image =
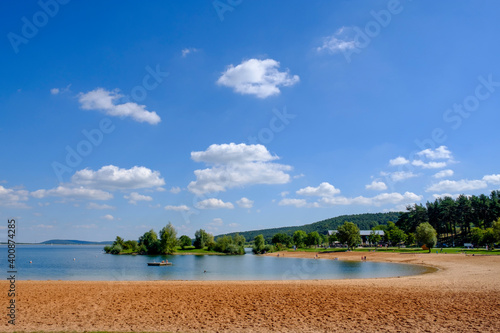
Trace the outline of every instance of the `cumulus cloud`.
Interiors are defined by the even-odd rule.
[[[104,219],[109,220],[110,220],[110,221],[115,219],[114,216],[110,215],[112,214],[107,214],[101,217]]]
[[[389,163],[391,166],[395,166],[404,165],[409,163],[411,162],[407,159],[401,156],[399,156],[394,159],[391,159],[389,162]]]
[[[452,159],[452,153],[448,149],[446,146],[441,146],[437,148],[433,150],[434,149],[426,149],[421,151],[416,154],[419,156],[423,156],[427,158],[432,160],[441,159]]]
[[[146,106],[131,102],[127,102],[120,104],[117,102],[124,96],[118,93],[118,90],[108,91],[102,88],[98,88],[86,93],[80,93],[78,97],[82,109],[87,110],[99,110],[110,116],[129,117],[138,122],[146,122],[153,125],[158,124],[161,120],[156,112],[146,110]]]
[[[233,209],[234,205],[233,204],[229,202],[225,202],[219,199],[214,198],[210,198],[201,201],[196,204],[196,207],[200,209],[222,209],[220,208],[229,209]]]
[[[154,171],[142,166],[135,166],[129,169],[120,168],[113,165],[107,165],[96,171],[87,168],[76,172],[72,177],[71,180],[73,184],[84,186],[91,188],[97,188],[111,190],[120,190],[146,188],[161,186],[165,184],[165,182],[158,171]]]
[[[29,192],[25,190],[21,190],[13,189],[6,188],[0,185],[0,206],[20,208],[28,208],[25,202],[29,197]]]
[[[449,169],[445,170],[440,171],[433,175],[433,178],[442,178],[449,177],[453,176],[454,172],[453,170]]]
[[[115,209],[115,207],[105,204],[99,204],[91,202],[87,204],[87,209],[105,210],[108,209]]]
[[[494,174],[490,175],[485,175],[483,178],[483,180],[489,183],[496,185],[500,185],[500,174]]]
[[[457,192],[478,190],[479,189],[483,189],[487,187],[486,181],[482,180],[468,180],[464,179],[456,181],[452,180],[444,180],[430,186],[425,190],[428,192],[448,192],[452,193]]]
[[[342,52],[347,50],[356,48],[357,46],[356,42],[353,38],[352,33],[352,29],[347,27],[342,27],[336,31],[333,35],[323,38],[323,42],[321,46],[317,47],[317,52],[327,51],[331,53],[335,53]]]
[[[186,57],[188,54],[198,52],[199,50],[195,48],[186,48],[181,51],[182,53],[182,57]]]
[[[410,171],[399,171],[390,173],[385,172],[381,172],[381,175],[384,176],[389,177],[392,181],[396,182],[401,181],[412,178],[417,177],[418,175]]]
[[[372,181],[372,183],[367,185],[365,185],[365,188],[369,190],[375,190],[380,191],[385,190],[387,189],[387,185],[384,182],[380,181]]]
[[[170,190],[171,193],[176,194],[180,192],[181,192],[181,188],[179,187],[172,187]]]
[[[242,197],[240,200],[236,201],[237,205],[242,208],[252,208],[254,203],[255,202],[245,197]]]
[[[247,185],[262,184],[283,184],[290,181],[290,175],[286,172],[291,170],[290,166],[269,162],[278,158],[277,156],[272,156],[263,145],[254,145],[238,144],[230,143],[232,144],[212,145],[205,151],[191,153],[192,159],[198,162],[204,162],[212,166],[210,168],[195,170],[196,180],[191,182],[188,186],[188,190],[196,194],[201,194],[212,192],[224,191],[229,188],[240,187]]]
[[[306,200],[304,199],[299,199],[283,198],[279,203],[280,206],[294,206],[299,208],[301,207],[305,207],[308,205]]]
[[[47,190],[41,189],[30,193],[32,196],[39,199],[51,196],[60,197],[69,199],[92,200],[108,200],[113,198],[113,195],[111,193],[98,189],[86,188],[82,186],[78,187],[74,187],[68,184],[64,184],[52,189]]]
[[[425,169],[430,169],[441,168],[446,167],[447,163],[445,162],[435,162],[433,161],[426,163],[420,160],[414,160],[413,162],[412,160],[412,165],[424,168]]]
[[[138,200],[139,201],[151,201],[154,199],[150,196],[142,195],[136,192],[132,192],[128,195],[124,195],[124,198],[130,201],[127,201],[132,204],[136,204]]]
[[[416,194],[411,192],[406,192],[402,194],[395,192],[391,193],[382,193],[373,197],[368,197],[360,196],[352,198],[340,197],[322,198],[319,202],[324,205],[358,205],[375,206],[379,206],[389,204],[414,203],[422,200],[422,196]]]
[[[277,61],[270,59],[261,60],[257,59],[249,59],[236,66],[229,65],[217,81],[217,84],[232,88],[236,93],[254,95],[260,98],[266,98],[280,93],[279,86],[291,86],[299,82],[299,76],[295,75],[290,75],[288,70],[281,73],[278,69],[280,65]]]
[[[336,188],[332,185],[327,182],[323,182],[317,187],[313,187],[309,186],[305,188],[301,189],[296,192],[298,195],[311,196],[315,196],[328,197],[340,193],[340,190]]]
[[[189,211],[189,207],[185,205],[174,206],[172,205],[168,205],[164,207],[165,210],[180,211]]]

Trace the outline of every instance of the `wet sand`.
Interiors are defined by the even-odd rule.
[[[185,281],[124,282],[17,281],[17,318],[15,327],[8,325],[6,316],[2,315],[0,331],[63,331],[82,332],[86,331],[211,332],[500,332],[500,256],[466,256],[462,254],[412,254],[351,252],[343,253],[320,254],[319,259],[360,260],[361,255],[367,255],[367,260],[428,265],[439,269],[435,272],[416,276],[374,279],[336,280],[314,280],[313,274],[303,274],[309,280],[287,281],[213,281],[207,282]],[[6,314],[8,281],[0,282],[2,290],[0,297],[2,307]],[[295,257],[315,258],[315,253],[286,252],[279,260]]]

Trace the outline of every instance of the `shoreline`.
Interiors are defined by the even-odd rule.
[[[17,281],[18,324],[13,328],[4,321],[1,325],[2,331],[67,331],[82,332],[86,331],[217,332],[381,332],[418,332],[422,331],[439,332],[500,332],[500,256],[468,256],[461,254],[420,254],[402,255],[398,253],[366,252],[367,261],[377,261],[423,265],[438,268],[435,272],[409,276],[386,278],[319,280],[313,278],[306,280],[218,281]],[[360,260],[360,252],[318,253],[320,259]],[[316,252],[280,252],[280,258],[315,258]],[[6,293],[2,293],[1,302],[8,302]],[[4,289],[9,281],[3,281],[0,284]],[[265,256],[277,256],[277,252]]]

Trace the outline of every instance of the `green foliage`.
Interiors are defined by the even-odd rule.
[[[333,244],[334,242],[338,241],[337,235],[334,233],[328,236],[328,240],[329,244]]]
[[[108,245],[104,247],[105,254],[106,253],[110,253],[110,252],[112,248],[112,246],[110,245]]]
[[[116,244],[111,247],[113,248],[111,248],[109,253],[114,254],[120,254],[123,250],[122,246],[118,244]]]
[[[208,243],[213,243],[214,241],[213,235],[212,235],[208,233],[204,230],[200,229],[195,232],[195,236],[194,245],[196,249],[202,249],[206,246],[208,246]]]
[[[494,235],[496,239],[496,241],[500,242],[500,218],[498,218],[494,223],[493,221],[492,227]]]
[[[492,191],[489,197],[483,194],[476,196],[469,196],[461,195],[455,199],[450,197],[438,198],[433,202],[428,202],[424,205],[418,205],[408,206],[407,211],[400,216],[396,224],[400,228],[406,233],[415,232],[418,225],[425,222],[430,223],[436,231],[439,238],[462,242],[473,241],[471,237],[477,237],[477,230],[475,235],[472,234],[472,228],[477,227],[484,230],[493,226],[494,221],[500,218],[500,191]]]
[[[373,228],[369,236],[368,235],[368,240],[372,245],[376,245],[381,241],[382,237],[381,235],[375,232],[375,230],[379,230],[374,228]]]
[[[493,250],[494,248],[494,244],[496,240],[496,237],[493,228],[487,228],[484,233],[483,237],[483,241],[484,245],[487,245],[490,250]]]
[[[300,230],[298,230],[293,233],[293,241],[294,245],[298,248],[304,247],[307,236],[307,235],[304,231]]]
[[[414,244],[415,244],[416,240],[416,235],[413,233],[409,233],[407,236],[407,238],[405,242],[406,247],[407,246],[410,246]]]
[[[380,224],[385,224],[389,221],[396,221],[402,213],[395,212],[390,212],[388,213],[377,213],[373,214],[371,213],[351,215],[344,215],[301,226],[293,226],[277,228],[240,232],[247,239],[254,239],[257,235],[262,234],[266,240],[271,241],[273,236],[278,233],[284,233],[290,236],[294,235],[295,231],[302,230],[307,234],[316,230],[320,234],[326,234],[328,230],[333,230],[338,229],[338,226],[342,225],[344,221],[350,221],[357,225],[360,229],[369,230],[373,227]],[[295,245],[297,245],[295,237],[293,241]],[[234,235],[234,233],[230,233],[226,235]],[[303,243],[302,245],[298,247],[303,247]]]
[[[352,222],[345,222],[344,224],[338,227],[337,231],[337,237],[340,243],[348,245],[348,249],[352,249],[360,243],[361,243],[360,229]]]
[[[402,230],[397,227],[393,226],[395,227],[393,228],[387,232],[389,241],[390,241],[393,246],[397,245],[399,248],[402,242],[403,244],[406,240],[407,236]]]
[[[425,223],[421,223],[416,229],[416,237],[417,241],[421,243],[426,245],[429,249],[429,253],[430,253],[432,248],[436,245],[437,241],[437,233],[430,223],[426,222]]]
[[[124,242],[123,241],[123,246],[122,246],[124,251],[133,252],[138,252],[139,249],[138,242],[134,240],[128,240]]]
[[[263,235],[262,234],[257,236],[254,239],[253,252],[256,254],[262,254],[265,250],[265,240]]]
[[[145,253],[150,254],[158,254],[161,252],[160,247],[160,242],[155,231],[152,229],[149,231],[144,233],[144,235],[139,238],[139,245],[141,250],[142,250],[146,249]]]
[[[317,231],[313,231],[308,234],[306,240],[306,245],[309,246],[317,246],[321,244],[322,240],[322,238]]]
[[[191,246],[192,242],[191,238],[186,235],[182,235],[179,239],[179,244],[183,250],[187,247]]]
[[[246,241],[246,240],[244,236],[239,234],[240,233],[236,233],[233,237],[234,245],[235,243],[238,247],[242,247],[244,250],[244,248]]]
[[[293,242],[292,237],[284,233],[278,233],[274,235],[272,239],[272,243],[275,245],[279,243],[280,244],[285,247],[289,247],[291,246]]]
[[[483,241],[484,234],[484,230],[478,227],[475,227],[471,229],[470,234],[470,238],[472,243],[476,246],[482,245]]]
[[[165,227],[161,229],[160,234],[160,252],[163,254],[173,254],[176,250],[178,243],[177,237],[177,233],[175,229],[171,223],[169,222]]]

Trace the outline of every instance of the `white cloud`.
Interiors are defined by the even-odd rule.
[[[104,219],[109,220],[110,220],[110,221],[115,219],[114,216],[110,215],[111,214],[107,214],[101,217]]]
[[[280,194],[281,197],[286,197],[289,193],[289,191],[282,191]]]
[[[105,204],[99,204],[91,202],[87,204],[87,209],[93,209],[102,210],[111,209],[115,209],[115,207]]]
[[[463,179],[465,180],[452,181],[454,180],[444,180],[430,186],[425,190],[428,192],[450,192],[450,193],[483,189],[487,187],[486,181],[482,180],[469,180]]]
[[[426,163],[420,160],[414,160],[413,162],[412,160],[412,165],[424,168],[425,169],[430,169],[441,168],[446,167],[447,163],[445,162],[433,162],[433,161]]]
[[[290,86],[300,81],[297,75],[291,76],[288,71],[280,72],[278,69],[280,65],[277,61],[270,59],[261,60],[257,59],[248,59],[235,67],[232,65],[228,66],[217,81],[217,84],[233,88],[234,91],[243,94],[249,94],[257,96],[259,98],[266,98],[270,96],[280,94],[279,86]]]
[[[244,208],[251,208],[253,207],[254,201],[251,200],[245,197],[242,197],[240,200],[236,201],[239,207]]]
[[[450,197],[454,199],[456,199],[462,194],[453,194],[447,193],[443,193],[441,194],[434,194],[432,195],[434,199],[442,198],[442,199],[446,197]]]
[[[27,201],[29,197],[29,192],[25,190],[21,190],[13,189],[6,188],[0,185],[0,206],[20,208],[29,208],[23,201]]]
[[[399,156],[394,159],[391,159],[389,162],[390,165],[392,166],[396,166],[408,164],[410,161],[407,159],[401,156]]]
[[[232,143],[228,144],[211,144],[206,151],[191,152],[191,158],[197,162],[203,162],[213,164],[246,163],[249,162],[266,162],[277,159],[279,157],[271,155],[265,146],[259,144],[249,145],[243,143],[239,144]]]
[[[343,52],[343,51],[356,48],[357,46],[356,41],[350,36],[351,28],[345,27],[341,27],[332,35],[324,38],[322,46],[316,48],[317,51],[320,52],[325,50],[331,53]]]
[[[214,165],[212,167],[200,170],[195,170],[196,181],[192,181],[188,186],[188,190],[196,194],[201,194],[212,192],[224,191],[229,188],[240,187],[247,185],[262,184],[283,184],[290,181],[290,175],[285,172],[293,169],[289,166],[270,162],[270,161],[279,158],[270,154],[264,146],[260,145],[254,145],[238,144],[230,143],[232,144],[212,145],[204,152],[191,152],[192,159],[199,162],[203,162]]]
[[[188,54],[198,52],[199,50],[195,48],[186,48],[181,51],[182,53],[182,57],[186,57]]]
[[[189,211],[189,207],[185,205],[174,206],[172,205],[168,205],[164,207],[165,210],[180,211]]]
[[[402,194],[395,192],[391,193],[382,193],[373,197],[369,197],[359,196],[354,198],[340,197],[322,198],[319,202],[325,205],[358,205],[375,206],[379,206],[389,204],[414,203],[422,200],[422,196],[416,194],[411,192],[406,192]]]
[[[388,189],[387,188],[387,185],[383,182],[379,181],[372,181],[372,183],[367,185],[365,185],[365,188],[369,190],[375,190],[379,191]]]
[[[139,166],[135,166],[129,169],[125,169],[112,165],[107,165],[96,171],[85,169],[78,171],[72,176],[71,180],[73,184],[87,186],[85,187],[113,190],[120,190],[146,188],[161,186],[165,184],[165,182],[158,171],[153,171],[145,167]]]
[[[391,173],[381,172],[381,175],[384,176],[389,177],[392,181],[396,182],[401,181],[419,176],[410,171],[399,171]]]
[[[222,226],[223,224],[223,220],[220,218],[214,218],[210,224],[209,222],[209,225],[214,226]]]
[[[155,111],[149,111],[145,109],[146,105],[140,105],[133,102],[127,102],[120,104],[116,102],[124,96],[120,94],[119,95],[118,90],[108,91],[102,88],[98,88],[89,92],[79,94],[79,101],[83,110],[99,110],[110,116],[129,117],[138,122],[146,122],[150,124],[157,124],[162,120]]]
[[[483,180],[489,183],[496,185],[500,185],[500,174],[494,174],[490,175],[485,175],[483,178]]]
[[[440,171],[433,175],[433,178],[442,178],[449,177],[453,176],[454,172],[453,170],[449,169],[445,170]]]
[[[48,190],[42,189],[32,192],[31,193],[32,196],[39,199],[44,198],[49,196],[53,196],[65,198],[70,199],[93,200],[108,200],[113,198],[113,194],[97,189],[93,189],[82,187],[73,187],[67,184],[60,185],[56,188]]]
[[[52,95],[56,95],[59,94],[60,90],[59,88],[52,88],[51,90],[50,88],[50,92]]]
[[[214,198],[210,198],[201,201],[196,204],[196,207],[200,209],[222,209],[220,208],[229,209],[233,209],[234,207],[233,203],[227,202],[223,202],[222,200]]]
[[[433,160],[438,159],[452,159],[452,154],[448,149],[446,146],[441,146],[433,150],[431,149],[426,149],[421,151],[416,154],[419,156],[424,156],[428,158]]]
[[[172,187],[170,190],[171,193],[176,194],[180,192],[181,192],[181,188],[179,187]]]
[[[124,195],[124,198],[130,201],[127,201],[132,204],[136,204],[138,200],[139,201],[151,201],[154,199],[150,196],[142,195],[136,192],[132,192],[128,195]]]
[[[327,197],[335,195],[341,192],[340,191],[340,190],[336,188],[332,185],[327,182],[323,182],[317,187],[313,187],[309,186],[305,188],[301,189],[295,192],[299,195],[310,196],[316,196]]]
[[[240,226],[240,224],[236,223],[231,223],[227,225],[230,227],[234,227],[232,228]]]
[[[297,199],[283,198],[279,203],[280,206],[294,206],[299,208],[301,207],[305,207],[308,205],[306,200],[304,199]]]

